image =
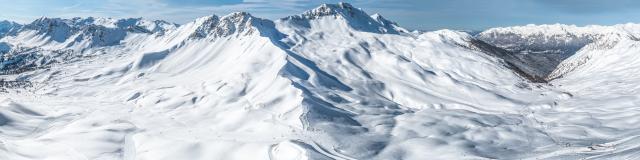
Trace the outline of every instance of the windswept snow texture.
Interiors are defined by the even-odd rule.
[[[514,33],[520,38],[507,45],[512,33],[493,28],[476,36],[450,30],[427,32],[408,31],[378,14],[371,15],[346,3],[322,5],[310,11],[273,21],[238,12],[223,16],[206,16],[180,26],[162,21],[136,19],[75,18],[71,19],[41,18],[0,39],[0,140],[0,159],[21,160],[43,159],[64,160],[89,159],[163,160],[254,159],[294,160],[311,159],[613,159],[637,159],[640,148],[640,111],[634,108],[640,104],[638,93],[640,78],[634,74],[640,71],[640,43],[635,37],[640,31],[632,24],[606,27],[612,30],[579,31],[588,37],[575,37],[561,43],[531,37],[559,37],[567,33],[545,32],[547,26],[526,26],[540,29]],[[566,56],[553,62],[560,67],[536,68],[535,61],[517,56],[536,49]],[[538,71],[553,75],[554,79],[548,83],[540,83],[542,75]]]

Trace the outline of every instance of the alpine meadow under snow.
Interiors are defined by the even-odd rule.
[[[95,18],[40,18],[28,24],[0,21],[0,159],[13,160],[47,159],[52,160],[118,159],[161,160],[256,159],[291,160],[314,159],[609,159],[640,159],[640,73],[640,24],[625,24],[610,26],[532,25],[489,29],[476,35],[450,30],[424,32],[407,30],[378,14],[371,15],[346,3],[322,5],[306,12],[273,21],[242,12],[221,16],[211,15],[180,25],[158,20]]]

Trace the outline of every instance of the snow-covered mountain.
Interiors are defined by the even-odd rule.
[[[22,25],[14,22],[3,20],[4,21],[0,21],[0,38],[4,37],[5,36],[10,33],[14,32],[22,27]]]
[[[175,29],[177,25],[163,21],[151,21],[138,18],[123,19],[97,18],[90,17],[86,18],[74,18],[70,19],[50,18],[43,17],[36,20],[29,24],[23,26],[0,40],[0,53],[4,55],[0,60],[1,73],[10,73],[18,71],[31,70],[37,68],[42,68],[55,63],[74,61],[84,57],[89,57],[104,53],[100,47],[104,47],[120,45],[125,38],[130,35],[151,35],[156,36],[163,35],[165,31]]]
[[[313,27],[308,23],[322,19],[324,24],[328,25],[335,20],[343,25],[345,25],[352,29],[366,32],[398,34],[407,32],[406,29],[401,28],[394,22],[385,19],[379,14],[369,15],[362,10],[354,7],[347,3],[341,3],[337,4],[324,4],[314,9],[305,12],[299,15],[291,16],[282,19],[279,21],[285,21],[290,25],[295,25],[299,28],[306,28]],[[336,26],[326,26],[323,28],[336,27]],[[334,28],[338,30],[342,28]]]
[[[552,25],[531,25],[488,29],[476,35],[477,38],[488,43],[515,53],[518,58],[524,61],[530,62],[528,65],[538,70],[530,74],[545,77],[550,75],[560,62],[570,57],[587,46],[589,50],[598,49],[608,49],[622,39],[636,39],[640,34],[640,25],[636,24],[624,24],[612,26],[599,26],[595,25],[580,27],[574,25],[554,24]]]
[[[632,108],[637,102],[635,76],[623,76],[638,69],[635,65],[614,65],[622,63],[635,63],[637,46],[635,25],[600,26],[612,30],[546,32],[548,26],[531,26],[527,29],[491,29],[474,36],[458,31],[411,32],[377,14],[371,15],[346,3],[322,5],[306,12],[273,21],[238,12],[223,16],[206,16],[182,25],[139,19],[78,18],[69,19],[41,18],[0,39],[0,74],[0,159],[344,159],[505,159],[635,158],[638,112]],[[557,69],[540,68],[536,62],[520,55],[569,54]],[[547,71],[563,76],[544,84]],[[604,84],[620,93],[605,94]],[[569,26],[555,25],[564,30]]]
[[[75,18],[69,19],[51,18],[43,17],[21,28],[15,36],[6,37],[6,42],[13,42],[17,46],[33,47],[35,46],[50,49],[61,49],[72,48],[79,49],[95,47],[117,45],[129,33],[145,33],[149,34],[162,33],[169,29],[174,29],[177,25],[162,21],[151,21],[140,19],[125,19],[95,18],[91,17],[85,18]]]

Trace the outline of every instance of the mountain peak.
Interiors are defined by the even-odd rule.
[[[23,30],[33,30],[41,34],[47,35],[49,37],[53,40],[59,42],[63,42],[73,33],[75,29],[71,26],[70,26],[68,22],[63,19],[59,18],[55,18],[41,17],[32,22],[24,27],[23,26]]]
[[[355,8],[352,5],[348,3],[341,2],[337,4],[323,4],[316,8],[311,10],[305,11],[302,15],[302,17],[309,19],[315,19],[320,17],[329,16],[338,16],[338,15],[350,17],[361,16],[367,16],[367,14],[363,11],[361,9]]]
[[[12,21],[4,20],[0,20],[0,25],[18,25],[20,24]]]
[[[5,20],[1,20],[0,23],[0,38],[4,37],[5,35],[10,34],[10,33],[15,31],[22,27],[22,25],[15,22]]]
[[[306,11],[300,15],[290,16],[279,20],[288,22],[290,24],[306,27],[310,27],[310,21],[324,19],[332,21],[333,19],[342,21],[348,25],[348,27],[359,31],[378,33],[388,33],[397,34],[402,32],[406,32],[406,30],[401,28],[394,22],[384,19],[381,15],[377,14],[371,16],[361,9],[353,7],[351,4],[342,2],[337,4],[323,4],[316,8]],[[322,22],[325,23],[334,23],[332,22]]]
[[[318,7],[312,10],[313,11],[329,13],[335,13],[342,10],[352,10],[356,9],[351,4],[343,2],[339,2],[338,4],[322,4]]]
[[[250,14],[246,12],[235,12],[221,17],[214,15],[199,18],[191,24],[197,26],[194,32],[190,37],[198,37],[202,38],[210,36],[215,37],[222,37],[229,36],[235,34],[248,35],[254,33],[255,31],[262,32],[267,32],[267,30],[275,30],[274,25],[272,21],[255,17]]]
[[[253,17],[250,13],[246,12],[235,12],[231,13],[222,17],[222,19],[241,19],[254,18],[256,17]]]
[[[30,23],[28,24],[31,25],[45,24],[52,23],[63,23],[67,24],[62,20],[64,19],[58,18],[41,17],[37,19]]]

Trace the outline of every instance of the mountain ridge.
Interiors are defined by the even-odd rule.
[[[15,22],[5,20],[1,20],[3,21],[0,21],[0,38],[1,38],[9,34],[22,27],[22,25]]]
[[[559,76],[555,73],[550,76],[561,62],[579,50],[587,46],[591,48],[600,48],[614,45],[620,38],[633,38],[640,34],[638,25],[630,23],[610,26],[593,25],[581,27],[573,25],[556,24],[550,25],[533,25],[491,28],[477,34],[466,40],[466,45],[481,44],[473,42],[479,40],[506,50],[516,57],[499,53],[515,70],[532,81],[545,82],[539,79],[551,80]],[[324,4],[314,9],[306,11],[299,15],[290,16],[274,21],[255,17],[245,12],[236,12],[220,17],[215,15],[202,17],[194,22],[208,26],[199,26],[190,37],[207,37],[210,33],[214,37],[223,37],[238,32],[243,32],[247,29],[245,34],[250,34],[254,27],[258,31],[278,37],[284,37],[273,23],[281,22],[298,26],[289,28],[309,28],[308,22],[328,17],[337,18],[343,20],[347,26],[356,30],[377,33],[405,34],[415,36],[420,35],[420,32],[411,32],[401,27],[396,23],[386,19],[379,14],[368,15],[366,12],[347,3],[340,3],[336,4]],[[149,33],[162,35],[169,31],[178,29],[179,25],[159,20],[151,21],[140,18],[129,18],[121,19],[88,17],[67,19],[42,17],[29,24],[22,26],[7,34],[15,34],[28,30],[37,31],[35,35],[29,35],[24,38],[44,36],[42,40],[29,40],[41,45],[49,43],[49,39],[62,45],[54,48],[64,48],[79,45],[76,50],[96,46],[108,46],[117,45],[126,39],[127,33]],[[9,52],[13,46],[20,46],[20,44],[9,44],[5,41],[3,47],[3,52]],[[197,21],[206,19],[209,24]],[[532,39],[539,39],[544,41],[526,41]],[[500,38],[512,37],[506,40]],[[601,45],[587,45],[592,43]],[[321,22],[317,25],[326,25]]]
[[[494,28],[486,30],[476,35],[477,38],[488,43],[512,52],[521,60],[530,62],[529,67],[542,69],[531,74],[551,80],[558,76],[548,77],[562,61],[572,56],[581,50],[596,49],[605,49],[613,46],[622,39],[632,39],[637,36],[640,30],[640,25],[629,23],[610,26],[591,25],[580,27],[573,25],[556,24],[550,25],[532,25]]]
[[[567,58],[582,48],[607,36],[613,38],[608,44],[600,43],[609,46],[620,38],[636,37],[634,30],[638,25],[629,23],[611,26],[601,26],[595,25],[580,27],[573,25],[554,24],[550,25],[533,25],[492,28],[479,33],[466,41],[470,44],[474,38],[511,52],[524,54],[514,54],[515,58],[506,58],[513,64],[529,77],[547,77],[561,61]],[[401,27],[396,23],[386,19],[379,14],[369,15],[360,9],[346,3],[325,4],[297,15],[287,17],[274,21],[257,18],[246,12],[238,12],[219,17],[215,15],[199,18],[200,20],[207,19],[213,24],[204,24],[195,30],[191,37],[205,37],[212,32],[214,37],[224,37],[236,32],[244,32],[244,28],[252,28],[253,23],[268,25],[253,27],[264,32],[281,37],[275,27],[269,27],[280,21],[304,27],[309,27],[307,21],[323,18],[328,16],[344,20],[347,25],[357,30],[378,33],[419,35],[419,32],[411,32]],[[55,42],[64,43],[66,47],[78,44],[92,46],[105,46],[116,45],[123,41],[127,32],[152,33],[163,34],[167,31],[175,30],[180,26],[159,20],[150,21],[139,18],[116,19],[108,18],[96,18],[92,17],[64,19],[44,17],[21,27],[20,31],[29,30],[35,30],[49,36]],[[514,43],[506,42],[510,45],[521,44],[521,46],[508,46],[497,37],[518,37],[522,37]],[[531,39],[532,36],[550,36],[541,39],[552,39],[545,42],[525,42],[524,39]],[[14,44],[5,45],[3,47],[6,53]],[[101,38],[102,34],[112,35],[110,39]],[[545,78],[527,78],[535,81]],[[48,26],[55,27],[48,29],[41,26]],[[524,53],[532,52],[533,56]],[[248,29],[247,35],[253,29]],[[14,28],[13,34],[17,34]],[[590,45],[591,49],[596,46]]]

